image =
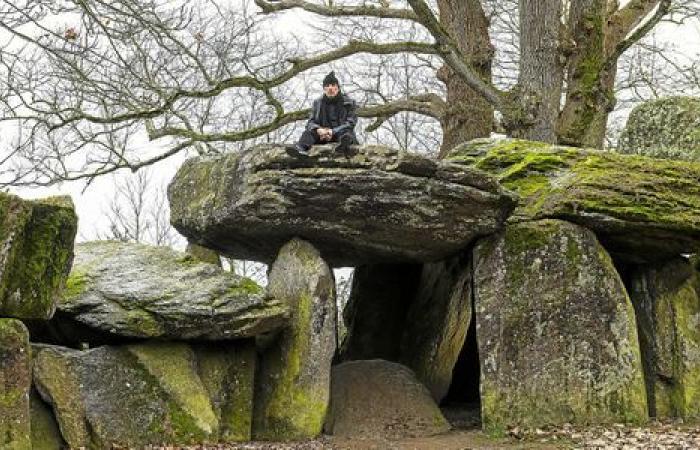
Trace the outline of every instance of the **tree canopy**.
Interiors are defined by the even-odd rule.
[[[616,107],[621,78],[630,90],[638,89],[650,73],[636,70],[653,60],[687,82],[687,89],[697,93],[698,65],[671,58],[666,50],[643,39],[662,21],[684,22],[700,11],[699,0],[631,0],[620,5],[616,0],[435,0],[366,1],[245,0],[188,2],[156,0],[6,0],[0,1],[0,128],[0,185],[44,185],[65,180],[90,179],[121,169],[137,170],[187,150],[204,153],[231,151],[253,142],[294,140],[296,125],[307,117],[311,98],[320,94],[319,74],[331,66],[344,67],[343,86],[360,98],[359,117],[372,119],[363,132],[368,140],[387,135],[402,145],[437,150],[442,154],[460,142],[497,131],[516,137],[581,146],[602,147],[610,112]],[[288,26],[290,9],[303,12],[310,26]]]

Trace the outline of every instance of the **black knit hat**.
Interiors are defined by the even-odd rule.
[[[323,80],[323,85],[324,87],[332,84],[339,85],[338,79],[335,76],[334,71],[332,71],[326,75]]]

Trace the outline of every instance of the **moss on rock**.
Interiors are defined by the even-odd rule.
[[[196,353],[188,345],[181,343],[147,342],[123,347],[106,346],[84,351],[78,351],[52,346],[39,346],[35,365],[35,381],[42,398],[52,405],[63,437],[71,448],[108,448],[112,446],[137,447],[156,444],[169,444],[181,446],[219,442],[220,419],[212,404],[209,393],[200,376]]]
[[[319,255],[318,251],[305,241],[295,239],[284,245],[272,267],[268,281],[268,294],[286,302],[294,312],[290,326],[281,332],[277,340],[262,356],[260,373],[256,380],[256,399],[253,429],[255,439],[272,440],[289,440],[313,438],[321,433],[329,400],[331,360],[335,351],[335,322],[336,314],[334,280],[331,270]]]
[[[257,362],[257,356],[254,343],[250,340],[242,340],[215,346],[198,345],[195,349],[197,356],[199,376],[210,397],[212,406],[219,419],[220,425],[219,442],[234,442],[251,440],[252,426],[254,383],[254,378]]]
[[[26,319],[49,319],[53,314],[72,263],[74,239],[77,231],[77,219],[70,197],[59,197],[40,200],[25,201],[6,193],[0,193],[0,315]]]
[[[68,445],[72,448],[88,447],[93,444],[85,419],[85,409],[81,392],[81,381],[73,363],[74,359],[79,353],[73,350],[56,347],[35,347],[34,371],[33,376],[34,382],[43,400],[51,405],[57,420],[62,435]]]
[[[208,436],[217,434],[219,425],[218,420],[212,409],[208,394],[196,372],[196,361],[194,352],[188,345],[181,343],[151,342],[150,343],[131,345],[126,348],[137,357],[139,362],[151,375],[157,379],[158,385],[164,389],[172,400],[195,422],[196,435]],[[180,421],[185,422],[186,417]]]
[[[625,128],[620,136],[618,148],[621,153],[645,155],[660,158],[695,161],[700,161],[700,98],[678,96],[663,98],[646,102],[634,108],[630,114]]]
[[[590,231],[576,225],[557,220],[543,220],[509,225],[504,232],[479,242],[475,249],[475,310],[477,317],[477,339],[481,364],[481,399],[482,419],[485,430],[497,434],[511,426],[534,427],[567,423],[643,422],[647,417],[647,405],[633,308],[611,259]]]
[[[607,250],[619,258],[634,262],[662,260],[684,253],[691,253],[700,247],[700,167],[698,163],[680,162],[587,149],[572,148],[514,139],[497,140],[481,139],[458,146],[448,155],[449,159],[484,170],[496,176],[505,187],[513,190],[521,196],[521,202],[509,219],[509,223],[546,218],[563,219],[583,225],[595,232]]]
[[[29,402],[29,395],[31,384],[31,351],[28,332],[25,326],[18,320],[0,318],[0,448],[11,450],[31,450]]]
[[[647,390],[650,402],[650,415],[661,418],[676,418],[695,419],[700,418],[700,275],[691,262],[684,258],[678,258],[661,264],[637,266],[629,269],[629,290],[637,311],[647,382]]]
[[[41,400],[38,393],[32,391],[30,398],[31,420],[31,450],[60,450],[66,447],[66,444],[62,437],[57,423],[50,406]]]

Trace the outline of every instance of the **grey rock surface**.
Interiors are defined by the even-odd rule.
[[[685,258],[680,257],[662,264],[627,267],[628,290],[636,311],[645,375],[650,414],[658,418],[681,418],[687,420],[700,418],[700,274],[691,262]]]
[[[618,149],[621,153],[636,154],[662,158],[700,161],[700,97],[668,97],[645,102],[634,108],[630,114],[626,125],[619,139]]]
[[[212,264],[205,263],[189,255],[163,247],[107,241],[96,241],[77,245],[74,265],[69,277],[65,298],[59,303],[57,315],[49,324],[55,335],[53,340],[80,339],[90,342],[95,332],[130,338],[193,339],[216,340],[249,337],[275,330],[284,326],[289,315],[289,307],[267,296],[262,288],[253,281],[224,271]]]
[[[332,146],[314,146],[310,158],[298,159],[287,156],[282,145],[257,146],[240,153],[190,159],[183,164],[168,188],[173,226],[191,241],[234,258],[271,262],[281,246],[293,237],[299,237],[312,243],[332,266],[355,266],[368,263],[418,262],[441,259],[459,250],[476,237],[491,233],[499,228],[515,206],[516,197],[480,170],[374,145],[361,146],[358,155],[350,159],[334,154]]]
[[[401,342],[401,353],[400,362],[413,370],[417,377],[430,391],[436,402],[440,402],[447,394],[451,384],[454,370],[463,348],[472,316],[472,273],[471,250],[463,254],[438,262],[424,264],[420,277],[419,285],[408,312]]]
[[[336,318],[335,285],[333,272],[312,245],[299,239],[293,239],[282,248],[270,271],[268,289],[270,295],[287,303],[294,313],[290,325],[280,333],[277,340],[263,353],[260,363],[260,369],[256,377],[255,413],[253,425],[253,435],[256,439],[269,440],[293,440],[313,438],[321,434],[329,400],[331,363],[336,347]]]
[[[117,447],[142,448],[151,444],[183,446],[219,441],[220,437],[230,443],[232,431],[240,439],[249,436],[252,413],[252,374],[255,362],[255,353],[246,349],[247,343],[243,343],[239,350],[217,351],[213,349],[205,355],[201,355],[202,348],[195,349],[184,343],[158,342],[152,341],[128,346],[105,346],[83,351],[53,346],[35,345],[34,382],[43,400],[51,405],[63,438],[71,448],[108,448]],[[236,355],[239,377],[227,378],[230,371],[229,353]],[[200,362],[204,369],[220,368],[223,372],[200,374]],[[219,392],[222,388],[228,391],[225,398]]]
[[[483,426],[488,431],[502,431],[514,426],[530,428],[552,425],[626,422],[638,423],[647,420],[647,404],[634,310],[623,284],[610,258],[591,231],[577,225],[557,220],[542,220],[511,225],[493,237],[478,242],[474,252],[474,272],[476,329],[481,371],[481,403]]]
[[[450,426],[428,391],[416,378],[411,370],[399,364],[382,360],[357,360],[343,363],[333,367],[331,404],[325,428],[327,433],[340,437],[354,437],[360,439],[384,438],[393,439],[434,435],[448,431]]]

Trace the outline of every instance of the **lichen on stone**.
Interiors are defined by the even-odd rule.
[[[335,351],[335,286],[332,272],[317,250],[307,242],[294,238],[282,248],[270,271],[267,289],[269,294],[287,303],[293,312],[289,327],[282,330],[273,344],[265,350],[261,360],[260,370],[256,378],[256,403],[253,426],[253,435],[256,439],[271,440],[289,440],[313,438],[321,433],[329,399],[331,361]]]
[[[484,430],[498,435],[512,426],[536,427],[568,423],[643,422],[647,417],[647,405],[633,308],[611,259],[590,231],[573,224],[556,220],[543,220],[509,225],[503,232],[479,242],[474,249],[474,276],[477,337],[481,362],[481,407]]]
[[[660,158],[695,161],[700,161],[700,98],[678,96],[658,99],[646,102],[634,108],[630,114],[626,126],[619,139],[618,149],[621,153],[645,155]]]

